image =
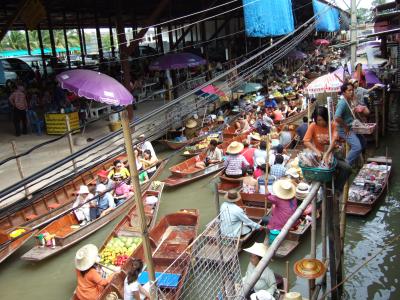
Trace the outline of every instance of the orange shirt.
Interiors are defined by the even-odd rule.
[[[323,152],[324,150],[324,146],[329,145],[329,128],[327,127],[323,127],[319,126],[315,123],[311,123],[313,124],[310,124],[304,137],[303,142],[312,142],[319,151]],[[335,123],[332,123],[332,136],[333,140],[334,140],[337,134],[336,132],[336,128]]]
[[[83,277],[79,270],[76,270],[77,274],[77,282],[76,295],[79,300],[94,300],[98,298],[103,290],[105,286],[107,286],[110,282],[112,277],[111,276],[104,280],[97,271],[92,267]]]

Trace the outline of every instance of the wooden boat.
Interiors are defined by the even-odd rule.
[[[287,125],[296,123],[302,120],[302,118],[308,114],[308,108],[304,109],[306,110],[301,111],[295,115],[294,115],[279,122],[279,125]],[[318,103],[317,101],[310,105],[310,113],[312,114],[315,108],[317,107]]]
[[[151,245],[152,251],[152,255],[156,276],[164,272],[168,273],[179,278],[176,286],[168,286],[157,285],[164,295],[163,299],[178,299],[183,287],[190,265],[191,254],[186,248],[193,242],[197,234],[199,223],[199,213],[197,209],[183,209],[175,213],[164,216],[160,221],[149,233],[153,245]],[[144,261],[143,245],[140,245],[129,258],[121,268],[121,272],[115,275],[110,283],[103,291],[101,295],[98,299],[103,300],[112,292],[116,292],[119,298],[123,298],[123,292],[124,282],[127,272],[131,269],[134,259],[140,259]],[[180,263],[173,265],[173,275],[168,268],[179,257]],[[142,276],[147,272],[143,272],[139,278],[140,283]]]
[[[164,182],[168,187],[174,187],[189,183],[219,171],[224,168],[224,163],[222,162],[218,164],[209,165],[209,166],[203,169],[196,167],[196,163],[199,162],[204,161],[206,157],[206,153],[205,152],[198,155],[178,164],[174,166],[169,169],[172,175],[165,179]],[[217,147],[224,153],[231,142],[236,141],[241,141],[247,137],[247,134],[243,134],[224,142]]]
[[[132,197],[112,210],[107,214],[92,221],[84,226],[80,226],[75,214],[71,212],[57,219],[39,231],[37,237],[41,234],[47,233],[55,235],[55,247],[41,247],[37,245],[21,257],[23,260],[40,261],[44,259],[55,255],[59,253],[95,232],[129,209],[134,206],[134,198]]]
[[[28,227],[39,228],[49,220],[64,213],[66,210],[70,209],[75,200],[76,192],[82,184],[89,186],[95,184],[97,176],[97,172],[102,169],[108,170],[116,159],[108,160],[108,163],[98,166],[70,181],[61,187],[38,199],[28,206],[4,217],[0,221],[0,230],[5,230],[19,226]],[[165,160],[159,163],[156,171],[150,179],[149,181],[141,185],[141,190],[146,190],[154,179],[161,173],[167,163]],[[116,158],[123,160],[127,156],[121,156]]]
[[[378,165],[381,170],[376,170],[374,174],[376,178],[373,182],[366,180],[365,171],[368,167],[368,164],[364,165],[350,187],[349,192],[349,197],[347,203],[346,210],[346,214],[360,216],[364,216],[368,214],[377,204],[384,196],[386,190],[388,185],[391,172],[392,159],[384,157],[372,157],[367,160],[368,163],[374,163]],[[364,189],[364,184],[372,184],[375,188],[375,183],[380,177],[382,183],[379,192],[375,194],[376,193],[369,192]],[[353,194],[357,194],[362,196],[361,201],[355,201],[356,195],[353,196]],[[361,179],[359,182],[359,178]]]
[[[26,243],[27,240],[35,234],[37,233],[37,230],[32,230],[31,228],[23,227],[20,227],[12,229],[5,231],[0,231],[0,263],[2,262],[11,255],[15,252]],[[17,229],[22,229],[26,231],[19,236],[15,238],[11,238],[10,235],[14,230],[19,230]]]
[[[206,151],[208,146],[209,146],[210,141],[213,139],[218,141],[219,139],[219,134],[210,134],[204,139],[192,146],[186,146],[184,150],[185,150],[181,155],[188,158],[198,155]]]
[[[97,178],[97,174],[99,170],[108,170],[112,167],[114,160],[119,159],[125,162],[126,156],[122,155],[109,160],[83,173],[78,175],[61,186],[49,191],[45,194],[34,196],[37,198],[21,206],[19,204],[14,210],[13,205],[2,210],[0,221],[0,230],[5,230],[19,226],[26,227],[33,227],[39,225],[48,219],[62,212],[64,206],[70,207],[71,199],[74,195],[75,191],[79,190],[80,185],[87,185]]]
[[[238,190],[241,188],[243,179],[241,178],[232,178],[228,177],[221,172],[221,173],[219,176],[218,190],[219,194],[224,194],[229,191],[232,190]]]

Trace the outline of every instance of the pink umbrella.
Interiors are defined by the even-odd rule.
[[[203,91],[205,93],[219,95],[217,96],[223,97],[227,95],[221,90],[219,88],[212,85],[209,85],[200,90]]]
[[[330,73],[325,75],[324,75],[317,78],[310,83],[305,89],[307,93],[311,94],[315,94],[327,92],[339,92],[343,82],[342,78],[344,77],[338,74],[334,73]]]
[[[316,39],[318,40],[314,40],[314,44],[317,46],[326,46],[330,44],[330,42],[328,40],[324,39]]]

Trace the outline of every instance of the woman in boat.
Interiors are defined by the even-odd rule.
[[[144,171],[145,169],[149,177],[153,177],[152,176],[156,171],[156,165],[158,161],[158,159],[152,155],[150,150],[146,149],[143,153],[143,158],[140,159],[141,164],[142,163]]]
[[[139,182],[141,185],[149,181],[149,177],[147,172],[145,171],[140,171],[139,174]]]
[[[115,166],[110,170],[108,174],[108,178],[113,178],[114,175],[118,173],[121,174],[121,175],[124,180],[129,178],[130,177],[130,173],[129,171],[120,160],[116,160],[113,162],[113,166]]]
[[[190,119],[186,122],[185,127],[184,134],[187,140],[189,140],[195,138],[197,135],[197,121],[193,119]]]
[[[98,249],[94,244],[88,244],[79,249],[76,254],[75,259],[75,263],[77,278],[77,287],[75,291],[75,295],[77,299],[82,300],[93,300],[97,299],[101,294],[103,290],[111,281],[112,275],[105,279],[99,274],[100,270],[97,264],[99,262]]]
[[[254,157],[254,150],[255,152],[256,148],[251,147],[247,141],[248,140],[244,140],[242,141],[244,148],[241,153],[245,158],[250,165],[253,166],[254,164],[253,155]],[[259,137],[253,136],[252,135],[251,139],[255,139]],[[250,134],[249,136],[251,136]]]
[[[291,100],[289,103],[288,114],[287,112],[287,117],[289,117],[293,116],[299,112],[299,107],[298,109],[297,102],[295,100]]]
[[[133,194],[132,187],[129,185],[123,180],[121,175],[117,173],[117,174],[114,175],[113,179],[115,183],[115,187],[113,192],[113,196],[116,206],[118,206],[133,196]]]
[[[271,300],[275,299],[275,295],[277,292],[277,285],[274,273],[269,267],[266,267],[258,280],[254,286],[251,295],[251,299],[262,299]],[[246,285],[250,278],[255,271],[255,269],[260,261],[265,255],[267,251],[267,246],[262,243],[258,243],[256,242],[249,248],[243,250],[250,254],[250,260],[247,268],[245,278],[244,276],[243,281]],[[256,297],[252,296],[255,294]]]
[[[94,197],[94,195],[90,193],[89,188],[85,185],[81,185],[79,190],[77,193],[78,196],[73,204],[73,208],[77,208],[74,211],[76,218],[80,221],[80,225],[83,226],[87,224],[87,222],[91,222],[91,217],[90,210],[91,204],[89,200]]]
[[[142,261],[138,259],[139,260],[135,260],[132,266],[132,269],[127,272],[127,275],[124,281],[124,300],[133,300],[150,299],[150,295],[147,290],[143,287],[141,285],[138,281],[139,274],[140,274],[143,268],[143,263]]]
[[[256,149],[254,152],[253,160],[254,162],[258,162],[262,160],[265,163],[267,160],[267,144],[265,140],[264,140],[260,142],[259,149]],[[256,167],[256,164],[253,166]]]
[[[257,181],[253,176],[254,170],[251,166],[246,169],[246,175],[248,175],[243,178],[242,191],[244,193],[246,193],[251,194],[256,193],[257,188]]]
[[[209,144],[208,148],[206,152],[206,156],[204,161],[196,162],[195,166],[198,168],[203,169],[209,166],[210,165],[221,163],[223,159],[223,155],[222,150],[217,147],[218,143],[216,139],[212,139]]]
[[[249,122],[248,121],[246,117],[247,116],[240,116],[237,122],[235,122],[235,126],[236,130],[235,132],[236,134],[240,134],[245,132],[249,130],[250,128]]]
[[[224,160],[225,174],[227,177],[236,178],[241,178],[244,174],[243,170],[249,166],[249,164],[242,154],[240,154],[243,149],[244,149],[244,145],[241,143],[233,140],[227,148],[226,153],[227,153],[227,157],[225,161]]]

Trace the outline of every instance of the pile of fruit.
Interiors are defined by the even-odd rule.
[[[208,147],[211,140],[214,139],[218,140],[219,139],[219,135],[217,134],[210,134],[204,139],[195,145],[193,146],[189,146],[185,147],[185,151],[187,151],[191,153],[200,150],[205,149]]]
[[[26,232],[26,230],[22,228],[18,228],[20,229],[17,229],[13,231],[9,234],[10,238],[15,238]]]
[[[105,248],[101,251],[100,255],[101,259],[100,262],[105,265],[122,266],[128,258],[140,244],[142,240],[140,237],[113,237],[107,244]]]

